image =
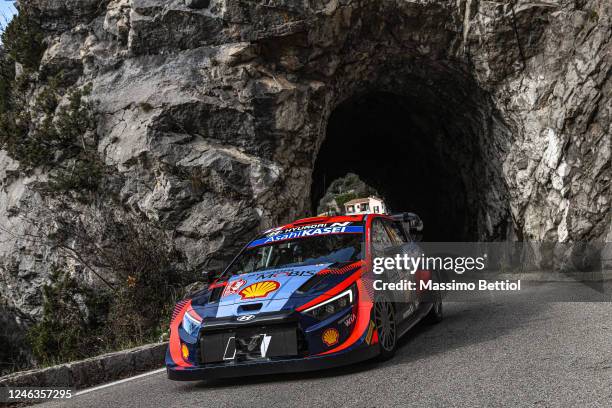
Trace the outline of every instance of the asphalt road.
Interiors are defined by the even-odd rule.
[[[196,407],[319,407],[342,406],[371,407],[401,406],[480,407],[506,406],[517,407],[608,407],[612,406],[612,303],[554,303],[515,301],[501,298],[477,302],[445,304],[445,320],[436,326],[418,326],[405,336],[395,357],[384,363],[369,362],[345,368],[305,374],[279,375],[206,382],[178,383],[167,380],[164,373],[155,374],[77,396],[70,401],[42,406],[82,407]]]

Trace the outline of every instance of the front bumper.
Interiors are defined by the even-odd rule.
[[[331,354],[301,358],[281,359],[277,360],[214,364],[196,367],[167,367],[167,375],[170,380],[183,381],[190,381],[260,375],[285,373],[315,371],[348,365],[376,357],[380,353],[379,344],[364,346]]]

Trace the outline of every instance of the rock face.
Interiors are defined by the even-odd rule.
[[[176,243],[193,266],[219,268],[256,230],[310,213],[312,195],[323,196],[316,188],[317,156],[336,137],[347,137],[327,129],[331,117],[381,109],[372,106],[392,94],[393,106],[406,113],[406,141],[426,149],[409,157],[439,174],[440,192],[421,186],[433,208],[448,215],[461,212],[456,239],[512,239],[573,241],[612,240],[610,221],[611,10],[609,0],[483,2],[476,0],[265,0],[105,0],[22,0],[20,5],[41,11],[49,44],[40,69],[44,73],[70,72],[75,85],[92,83],[92,98],[99,101],[100,155],[123,176],[120,201],[176,231]],[[12,305],[34,316],[40,308],[40,293],[37,289],[46,277],[49,253],[21,237],[30,227],[22,222],[19,214],[43,203],[31,186],[45,171],[26,177],[19,172],[19,162],[0,152],[0,222],[10,230],[1,232],[2,275],[0,292]],[[365,158],[375,167],[384,161],[384,154]],[[374,188],[385,190],[383,177]],[[442,182],[452,174],[453,185]],[[405,116],[398,112],[397,128]],[[385,144],[384,135],[375,142]]]

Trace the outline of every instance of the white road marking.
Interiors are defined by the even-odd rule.
[[[161,373],[166,371],[166,367],[152,371],[148,372],[138,375],[120,380],[98,386],[82,390],[75,393],[74,396],[77,396],[102,389],[110,387],[137,379]]]

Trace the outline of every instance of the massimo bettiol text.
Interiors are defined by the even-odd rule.
[[[422,291],[426,290],[441,291],[514,291],[521,290],[521,281],[479,279],[473,282],[463,281],[459,282],[453,278],[448,281],[431,278],[435,276],[440,276],[440,272],[444,272],[446,277],[453,274],[462,275],[468,272],[481,272],[486,268],[487,254],[477,257],[427,256],[423,254],[416,256],[405,254],[395,254],[394,256],[382,257],[377,257],[373,259],[372,271],[375,276],[381,276],[381,279],[373,280],[373,289],[381,291]],[[382,279],[384,273],[393,273],[407,278],[390,281]]]

